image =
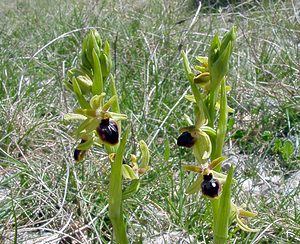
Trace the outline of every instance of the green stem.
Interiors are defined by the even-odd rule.
[[[214,154],[212,159],[214,159],[222,156],[223,148],[227,129],[227,125],[228,115],[227,106],[226,87],[225,79],[224,78],[221,82],[221,88],[220,107],[220,114],[218,124],[217,131]],[[221,164],[214,170],[219,171],[220,171]]]
[[[224,78],[221,82],[221,88],[220,109],[220,115],[218,123],[217,133],[216,138],[212,139],[213,151],[211,156],[211,160],[213,160],[217,158],[222,156],[222,154],[224,143],[227,127],[227,119],[228,117],[227,106],[226,87],[225,80]],[[214,236],[216,232],[217,231],[218,215],[220,211],[219,207],[221,206],[219,198],[211,201],[212,205],[213,219],[213,224]],[[214,242],[217,243],[226,243],[226,239],[224,240],[223,241],[220,237]],[[220,172],[221,168],[221,164],[214,169],[214,170],[218,172]]]
[[[217,97],[219,90],[219,88],[218,88],[211,90],[209,96],[209,107],[208,109],[209,113],[209,117],[208,126],[212,127],[213,129],[214,127],[214,122],[216,114],[216,109],[215,109]]]
[[[227,243],[228,235],[229,222],[231,205],[231,185],[233,174],[234,169],[235,168],[231,167],[227,176],[226,181],[223,186],[223,189],[221,197],[219,201],[219,207],[217,216],[216,220],[214,224],[214,244],[225,244]]]
[[[127,244],[128,242],[124,220],[122,208],[122,163],[127,139],[128,135],[128,129],[124,135],[118,148],[115,159],[112,165],[110,180],[109,187],[109,216],[113,226],[113,234],[117,244]]]

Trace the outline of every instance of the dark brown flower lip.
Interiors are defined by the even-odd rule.
[[[190,133],[186,131],[184,132],[178,137],[177,141],[177,145],[180,146],[190,148],[194,145],[196,140],[194,139],[196,138],[192,137],[191,133]]]
[[[203,175],[203,181],[201,185],[201,188],[203,195],[207,196],[211,198],[215,198],[219,196],[221,191],[221,186],[220,182],[216,179],[214,179],[212,173],[211,173],[207,175]]]
[[[119,141],[119,128],[116,122],[110,119],[102,119],[97,128],[96,129],[98,135],[103,142],[113,145],[117,144]]]

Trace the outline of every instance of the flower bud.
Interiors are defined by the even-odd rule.
[[[207,196],[211,198],[215,198],[219,196],[221,191],[221,185],[217,179],[214,179],[212,173],[207,174],[209,175],[203,175],[203,181],[201,185],[201,188],[203,195]]]
[[[89,70],[94,67],[93,55],[92,54],[94,49],[99,57],[101,51],[102,45],[102,41],[100,35],[97,31],[98,30],[93,29],[86,35],[83,42],[81,58],[82,64],[82,66],[88,69]]]
[[[190,132],[186,131],[184,132],[178,137],[177,141],[177,145],[180,146],[190,148],[195,144],[196,139],[193,137],[192,136]]]
[[[208,64],[209,66],[209,71],[211,75],[211,81],[212,83],[211,88],[212,90],[216,89],[219,85],[224,76],[227,74],[229,67],[229,60],[235,45],[236,33],[235,27],[234,27],[228,32],[227,32],[221,42],[220,41],[217,33],[211,43],[209,54]]]
[[[200,85],[200,87],[201,87],[207,91],[209,90],[210,86],[210,73],[208,72],[204,72],[199,74],[194,77],[194,83]]]
[[[116,122],[110,119],[102,119],[100,123],[96,129],[98,135],[103,143],[106,143],[110,145],[114,145],[118,143],[119,141],[119,128]]]
[[[76,162],[78,162],[82,161],[86,153],[86,150],[80,150],[76,148],[74,151],[74,155],[73,155]],[[85,143],[87,141],[83,139],[82,139],[80,143],[81,144]]]

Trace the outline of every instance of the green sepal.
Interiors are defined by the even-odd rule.
[[[201,73],[206,72],[209,70],[207,68],[202,66],[196,65],[194,68],[195,70],[201,72]]]
[[[194,75],[190,67],[190,65],[186,54],[183,50],[181,53],[183,60],[184,67],[188,80],[193,80],[194,76]]]
[[[84,38],[82,46],[81,59],[82,66],[88,69],[88,70],[92,69],[92,63],[88,60],[87,55],[87,48],[88,36],[87,34]]]
[[[103,80],[105,81],[109,75],[110,73],[110,67],[107,55],[103,53],[101,53],[99,57],[101,65],[102,75],[103,73]]]
[[[113,112],[109,112],[110,119],[111,117],[114,121],[118,122],[122,120],[126,120],[127,119],[127,115],[123,114],[115,113]]]
[[[76,79],[81,90],[82,94],[87,94],[91,91],[92,83],[93,83],[91,79],[86,75],[80,75],[76,77]]]
[[[87,150],[91,148],[94,142],[93,137],[91,137],[86,141],[84,142],[79,144],[76,148],[76,149],[81,150]]]
[[[227,73],[229,69],[229,60],[231,53],[232,48],[231,47],[231,43],[229,43],[225,50],[221,53],[218,59],[213,63],[210,71],[211,75],[211,89],[214,90],[219,86],[221,81],[223,78]]]
[[[214,62],[218,59],[219,55],[220,43],[218,32],[214,37],[212,41],[211,42],[209,51],[208,60],[208,65],[210,73],[211,75],[212,70],[212,66]]]
[[[71,113],[67,113],[69,114],[65,114],[63,117],[64,122],[65,121],[76,120],[86,120],[87,118],[87,117],[81,114]]]
[[[142,156],[141,157],[141,162],[139,166],[141,168],[146,168],[144,169],[148,168],[148,166],[150,159],[150,155],[148,147],[146,143],[142,140],[138,142],[140,143],[139,144]]]
[[[103,105],[103,98],[106,94],[104,93],[99,94],[101,95],[95,95],[91,98],[90,103],[91,109],[95,110],[99,108],[99,107]]]
[[[197,103],[196,102],[194,95],[185,95],[185,98],[189,101],[193,103]]]
[[[197,56],[196,59],[198,61],[202,64],[201,65],[207,68],[208,66],[208,57],[201,56]]]
[[[216,167],[218,167],[223,161],[227,159],[227,157],[225,156],[221,156],[215,159],[209,164],[208,168],[212,170]]]
[[[205,132],[201,131],[199,132],[199,136],[196,141],[192,148],[193,155],[194,155],[198,163],[202,164],[206,163],[207,159],[210,157],[212,149],[212,145],[209,137]]]
[[[103,91],[103,79],[99,57],[95,50],[94,49],[92,53],[94,64],[94,77],[92,87],[92,91],[93,95],[98,95],[102,93]]]
[[[134,171],[131,166],[130,166],[126,164],[122,164],[122,175],[124,179],[127,179],[132,180],[137,179],[139,178]]]
[[[130,183],[125,189],[122,194],[122,200],[125,200],[131,197],[138,192],[140,185],[140,181],[139,179],[135,179],[130,182]]]
[[[96,41],[97,45],[99,48],[102,47],[102,41],[101,37],[99,33],[96,29],[93,29],[92,31]]]
[[[203,180],[203,176],[201,175],[199,175],[197,179],[186,189],[186,193],[189,194],[193,194],[199,192],[201,189],[201,185]]]
[[[76,96],[78,102],[81,107],[81,108],[88,109],[90,108],[90,106],[88,102],[86,100],[82,94],[82,93],[76,78],[74,77],[73,76],[72,83],[74,92]]]
[[[107,111],[115,102],[117,99],[117,95],[113,95],[115,96],[110,97],[110,99],[104,104],[102,109],[103,111]]]
[[[89,118],[87,119],[81,123],[77,129],[75,131],[75,135],[78,137],[80,137],[82,132],[84,131],[85,133],[89,133],[93,131],[97,127],[99,123],[97,119],[91,118]]]
[[[82,94],[82,92],[75,76],[74,78],[73,76],[72,80],[73,90],[75,94],[83,95]]]
[[[217,134],[215,129],[212,128],[208,126],[201,126],[201,130],[203,131],[210,136],[214,138],[215,136],[216,138],[216,134]]]
[[[67,89],[72,91],[73,93],[73,90],[74,92],[72,83],[69,79],[69,78],[63,80],[64,85]]]
[[[236,27],[234,26],[230,29],[231,30],[227,32],[222,39],[220,49],[220,53],[221,53],[228,47],[229,43],[231,47],[230,52],[230,56],[232,52],[235,45],[236,35]]]

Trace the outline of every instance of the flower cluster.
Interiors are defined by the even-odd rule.
[[[185,71],[191,87],[192,94],[185,97],[194,105],[194,122],[192,122],[192,118],[185,116],[189,125],[180,129],[180,135],[177,140],[177,145],[183,147],[191,149],[198,165],[184,165],[182,169],[198,173],[198,178],[187,188],[187,193],[191,194],[201,191],[204,196],[211,200],[214,219],[214,234],[215,238],[219,238],[220,236],[226,240],[228,233],[228,223],[233,220],[233,215],[241,229],[248,231],[257,231],[256,229],[252,229],[243,223],[239,217],[254,217],[254,213],[240,209],[231,202],[231,186],[233,171],[233,167],[228,175],[221,173],[221,163],[226,159],[222,154],[227,127],[227,121],[228,113],[235,111],[227,105],[227,92],[230,91],[230,87],[226,85],[226,77],[229,67],[229,61],[235,42],[235,27],[228,31],[220,42],[217,34],[212,40],[208,57],[197,57],[197,64],[192,68],[185,53],[182,53]]]
[[[146,143],[142,140],[139,142],[141,154],[140,158],[131,154],[131,162],[127,164],[122,164],[125,156],[125,151],[128,134],[128,129],[121,138],[121,121],[128,117],[124,114],[120,113],[119,103],[113,75],[110,73],[112,65],[110,53],[110,47],[107,41],[103,42],[99,34],[96,30],[91,30],[85,37],[83,42],[81,56],[81,61],[78,67],[73,68],[68,71],[68,76],[64,83],[67,88],[74,93],[79,106],[74,112],[65,115],[64,120],[80,120],[81,122],[74,132],[75,136],[80,142],[75,149],[73,155],[75,161],[79,162],[83,160],[88,150],[95,145],[99,146],[103,145],[108,155],[109,160],[111,164],[111,171],[109,185],[109,194],[108,198],[109,206],[109,216],[113,226],[114,235],[117,243],[128,243],[126,232],[126,227],[122,212],[122,201],[132,196],[138,191],[140,184],[140,176],[146,173],[149,168],[150,154]],[[130,181],[126,188],[122,190],[123,179]],[[107,95],[107,91],[111,92]]]
[[[120,140],[121,128],[121,121],[128,117],[124,114],[120,113],[118,98],[115,89],[114,79],[110,72],[112,64],[110,56],[110,50],[109,43],[106,41],[103,43],[99,34],[96,30],[91,30],[84,39],[81,56],[81,62],[79,67],[73,68],[68,71],[68,77],[64,82],[66,87],[74,93],[80,106],[72,113],[65,115],[65,120],[80,120],[82,121],[75,131],[75,137],[81,141],[74,151],[74,159],[78,162],[83,160],[86,153],[93,145],[105,145],[109,155],[110,162],[112,163],[116,154],[115,152]],[[123,178],[131,180],[138,179],[138,176],[146,172],[149,168],[149,151],[145,142],[142,140],[139,142],[142,156],[140,166],[137,162],[137,157],[132,155],[130,164],[125,164],[122,166]],[[106,93],[104,91],[106,82],[110,82],[111,97],[105,102]]]

